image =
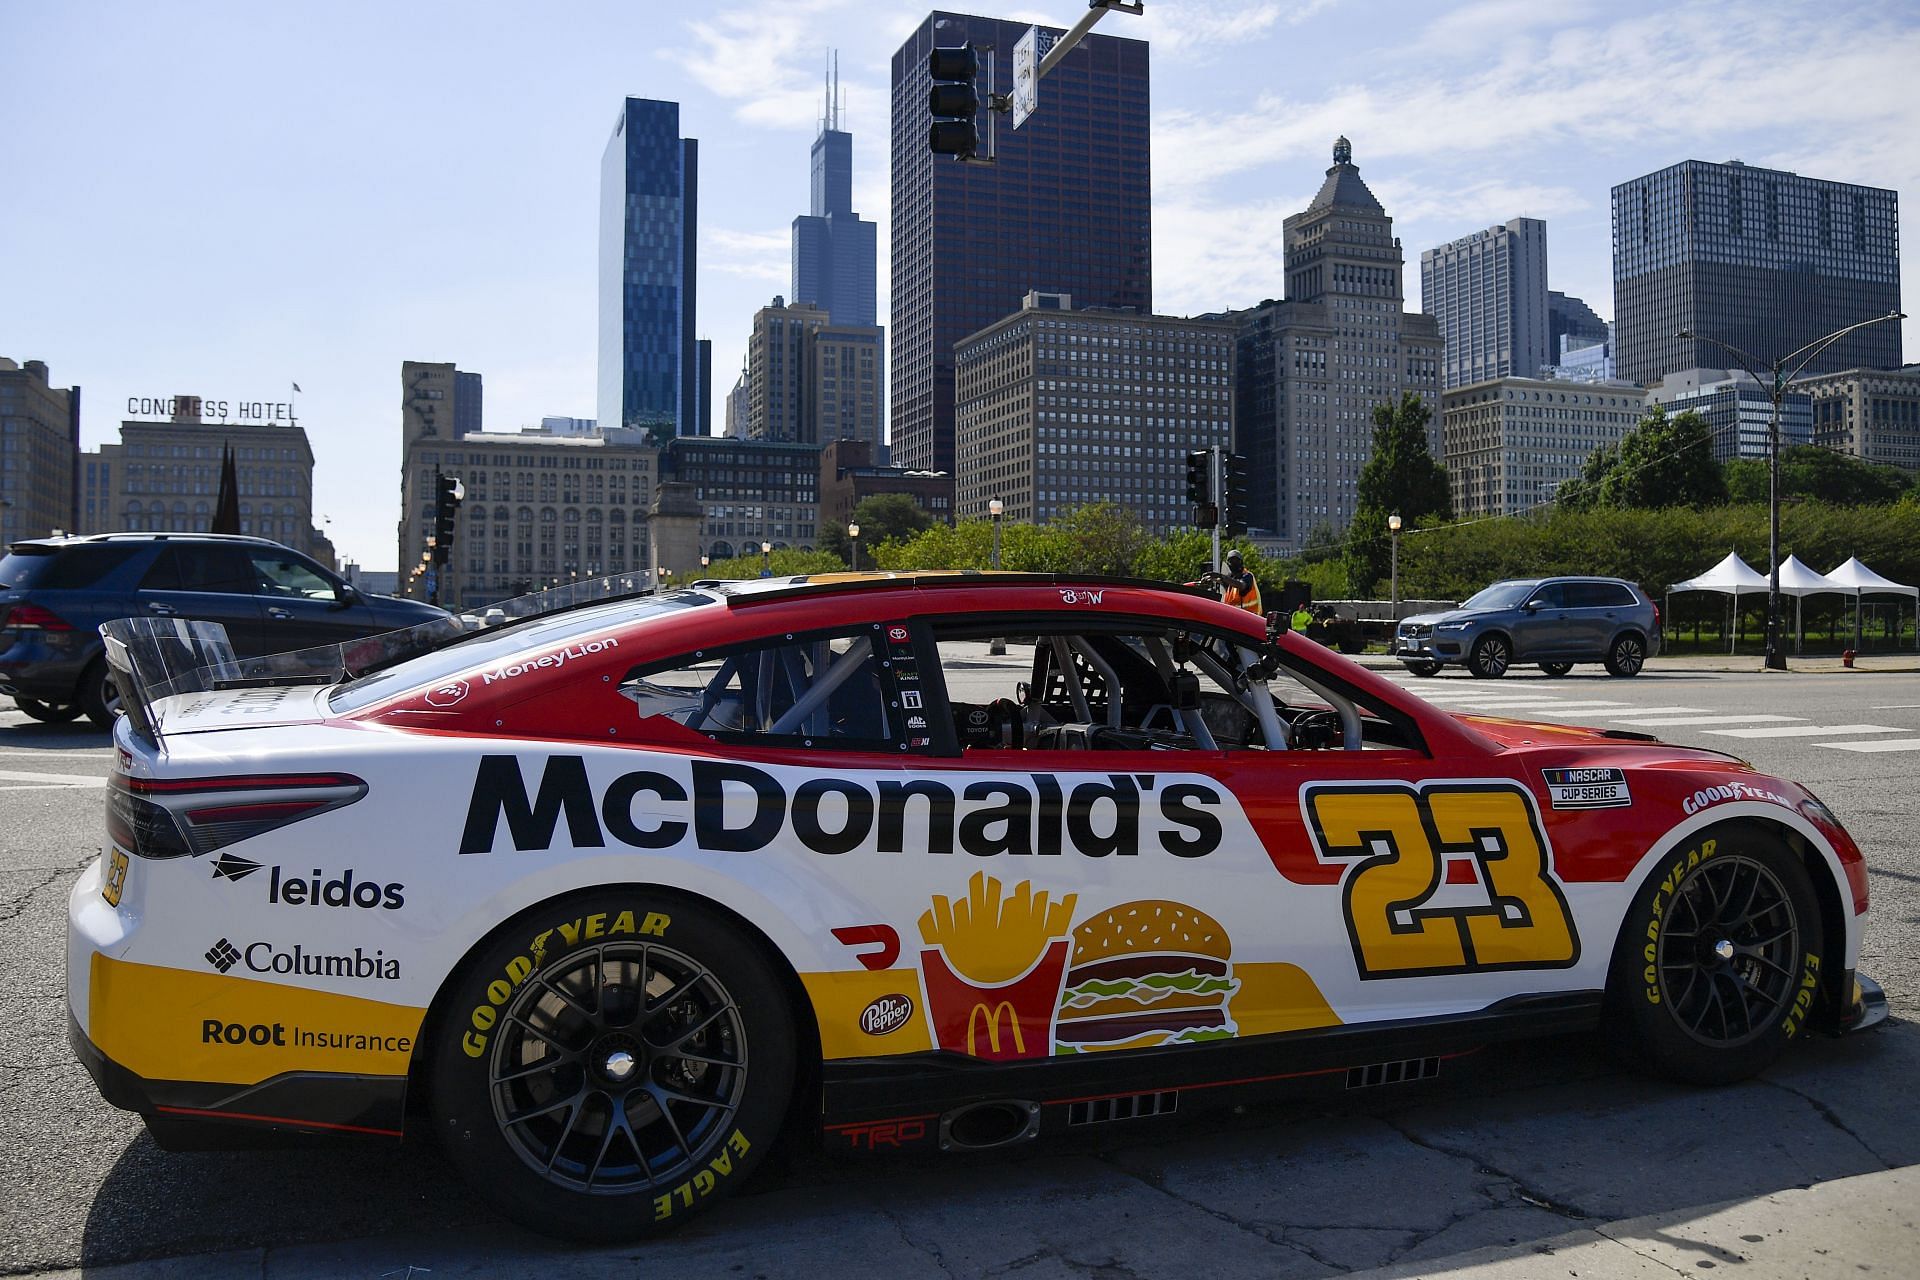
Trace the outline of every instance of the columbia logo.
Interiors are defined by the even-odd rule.
[[[208,963],[224,974],[230,970],[241,958],[241,952],[233,946],[229,940],[223,937],[204,954]]]

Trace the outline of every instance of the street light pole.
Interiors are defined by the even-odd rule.
[[[1907,318],[1896,311],[1845,327],[1814,340],[1771,362],[1762,361],[1746,352],[1716,338],[1683,329],[1674,336],[1678,339],[1709,343],[1733,356],[1756,383],[1767,387],[1771,405],[1769,437],[1769,579],[1764,667],[1774,670],[1786,670],[1786,658],[1780,633],[1782,621],[1779,584],[1780,548],[1780,502],[1779,489],[1780,421],[1786,390],[1804,368],[1840,338],[1875,324]],[[1766,368],[1769,376],[1762,378],[1758,368]],[[1736,406],[1736,450],[1738,413]]]
[[[763,566],[762,577],[771,577],[770,556],[772,548],[770,541],[764,541],[760,544],[763,555]]]
[[[1001,565],[1001,523],[1004,510],[1004,504],[1001,499],[996,498],[989,501],[989,513],[991,518],[993,535],[992,558],[992,567],[997,573]],[[990,655],[1004,655],[1006,651],[1004,636],[997,636],[990,639],[989,651]]]
[[[1391,600],[1392,614],[1395,624],[1399,621],[1399,597],[1397,555],[1398,541],[1403,522],[1401,516],[1396,512],[1389,516],[1388,523],[1390,534],[1391,556]]]
[[[857,522],[850,522],[847,527],[847,531],[851,547],[851,570],[857,573],[859,569],[859,547],[860,527]]]

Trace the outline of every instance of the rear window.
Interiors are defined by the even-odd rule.
[[[140,544],[101,544],[12,551],[0,560],[0,587],[43,590],[84,588],[93,586],[135,555],[146,549]]]

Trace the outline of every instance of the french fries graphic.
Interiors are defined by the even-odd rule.
[[[943,895],[933,895],[931,909],[920,916],[918,924],[924,942],[941,948],[951,969],[978,984],[989,985],[1004,983],[1029,970],[1038,961],[1051,939],[1069,934],[1077,894],[1068,894],[1054,903],[1047,891],[1033,892],[1030,880],[1020,882],[1011,895],[1004,897],[1001,881],[978,871],[970,878],[967,897],[956,902]]]

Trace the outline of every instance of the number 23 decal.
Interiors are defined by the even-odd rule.
[[[1581,947],[1560,886],[1552,875],[1550,851],[1529,795],[1512,782],[1410,784],[1400,783],[1329,784],[1303,789],[1302,804],[1307,826],[1321,860],[1353,862],[1343,881],[1343,909],[1361,979],[1572,966]],[[1448,884],[1448,858],[1474,861],[1474,884]]]

